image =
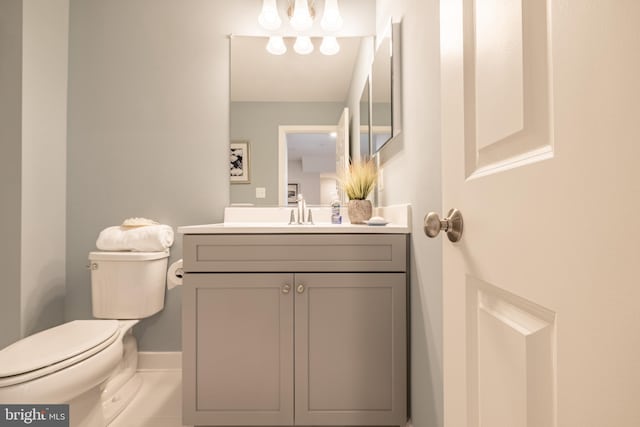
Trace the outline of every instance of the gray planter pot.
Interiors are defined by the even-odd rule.
[[[349,200],[348,207],[348,213],[349,219],[352,224],[363,224],[372,217],[372,205],[370,200]]]

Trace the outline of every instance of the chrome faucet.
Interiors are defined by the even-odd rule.
[[[296,199],[297,203],[297,207],[298,217],[297,224],[304,224],[305,222],[305,201],[302,194],[298,194]]]
[[[296,197],[297,207],[297,222],[294,209],[291,209],[290,216],[289,225],[314,225],[312,214],[312,210],[310,208],[305,219],[306,203],[301,193]]]

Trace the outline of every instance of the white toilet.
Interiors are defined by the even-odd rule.
[[[75,320],[22,339],[0,351],[0,403],[45,404],[70,403],[70,426],[102,427],[110,423],[134,397],[142,382],[137,374],[137,342],[131,331],[137,321],[163,310],[167,267],[169,251],[161,252],[91,252],[89,256],[91,272],[93,316],[102,320]]]

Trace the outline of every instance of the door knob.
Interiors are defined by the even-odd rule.
[[[297,286],[296,291],[300,294],[302,294],[304,292],[305,288],[306,287],[302,284],[301,284]]]
[[[451,242],[456,242],[461,239],[463,230],[463,219],[459,210],[455,209],[451,209],[448,213],[447,217],[441,220],[436,212],[431,212],[426,215],[424,219],[424,232],[428,237],[433,238],[437,236],[440,231],[445,231],[448,237]]]
[[[291,286],[288,284],[284,284],[281,290],[281,292],[284,294],[288,294],[290,292]]]

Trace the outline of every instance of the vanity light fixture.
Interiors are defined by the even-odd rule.
[[[265,49],[270,53],[274,55],[282,55],[286,53],[287,49],[282,36],[270,36],[269,40]]]
[[[325,5],[323,17],[321,21],[321,25],[324,30],[331,32],[338,31],[342,26],[343,20],[340,14],[338,5],[337,0],[325,0]]]
[[[325,55],[329,56],[337,54],[340,50],[340,45],[339,45],[335,36],[324,36],[320,48],[320,52]]]
[[[305,31],[311,28],[315,15],[315,11],[312,5],[310,6],[307,0],[295,0],[294,4],[290,6],[288,11],[292,28],[297,31]]]
[[[298,32],[305,32],[313,26],[315,15],[314,0],[287,0],[289,5],[287,12],[291,27]],[[323,17],[320,24],[325,32],[337,32],[342,26],[343,22],[338,5],[338,0],[325,0]],[[263,0],[263,5],[258,20],[263,28],[270,31],[278,30],[282,22],[278,14],[277,0]],[[325,55],[335,55],[341,50],[335,35],[324,35],[320,48],[320,52]],[[269,53],[279,55],[286,53],[287,49],[281,35],[272,35],[269,39],[266,48]],[[308,35],[298,35],[294,47],[295,52],[302,55],[307,55],[313,52],[314,47]]]
[[[293,48],[295,52],[301,55],[307,55],[313,52],[314,47],[309,36],[298,36],[295,43]]]
[[[263,0],[263,4],[261,12],[258,18],[258,22],[264,29],[272,31],[277,30],[280,26],[282,22],[279,16],[277,7],[276,0]]]

